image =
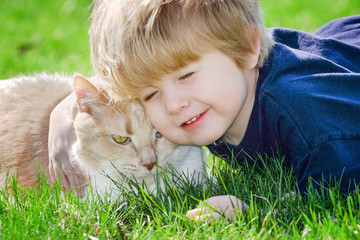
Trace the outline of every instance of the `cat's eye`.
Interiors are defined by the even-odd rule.
[[[128,137],[126,137],[118,135],[113,135],[112,138],[116,143],[121,144],[125,144],[129,142],[130,140],[130,138]]]
[[[156,138],[162,138],[163,136],[160,132],[156,132]]]

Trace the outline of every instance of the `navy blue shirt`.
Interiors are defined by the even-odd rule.
[[[238,161],[250,160],[255,152],[272,156],[279,149],[285,156],[286,163],[294,169],[297,176],[300,193],[306,192],[309,176],[314,180],[313,184],[315,189],[323,179],[327,181],[342,178],[340,191],[348,191],[349,181],[352,182],[350,190],[354,189],[354,182],[360,184],[360,15],[337,19],[325,25],[313,34],[288,29],[276,28],[268,30],[276,42],[269,57],[259,72],[255,101],[252,113],[243,140],[236,146],[218,141],[208,146],[212,153],[224,159],[230,159],[234,155]]]

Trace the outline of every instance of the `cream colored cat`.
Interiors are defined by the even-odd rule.
[[[192,146],[179,146],[162,137],[152,126],[145,114],[140,104],[124,101],[111,102],[109,97],[105,90],[100,90],[100,82],[93,78],[88,80],[77,74],[74,78],[57,74],[53,75],[41,74],[32,76],[21,76],[17,78],[1,81],[0,86],[0,161],[1,165],[0,180],[0,186],[4,187],[7,174],[18,175],[19,184],[25,187],[38,183],[37,168],[37,161],[45,174],[49,175],[48,139],[49,119],[51,112],[58,103],[66,98],[70,99],[67,113],[72,117],[77,138],[76,143],[72,146],[70,161],[88,172],[93,186],[102,196],[106,192],[111,192],[114,185],[108,176],[119,182],[125,181],[118,171],[140,183],[145,180],[151,191],[157,188],[154,179],[156,172],[174,168],[180,173],[184,174],[197,180],[201,179],[204,169],[203,152],[200,147]]]

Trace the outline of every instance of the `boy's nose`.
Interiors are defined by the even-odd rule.
[[[179,91],[173,91],[175,92],[170,92],[166,94],[164,101],[165,101],[165,105],[166,109],[169,113],[174,114],[178,113],[183,110],[187,108],[190,104],[189,98],[186,97],[186,94],[183,93]]]

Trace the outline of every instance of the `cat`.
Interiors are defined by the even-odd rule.
[[[76,141],[72,146],[70,157],[71,162],[88,173],[92,187],[102,196],[111,192],[114,187],[113,181],[123,183],[130,178],[141,184],[145,181],[150,191],[155,191],[157,187],[155,175],[160,171],[166,170],[170,172],[175,169],[179,174],[184,174],[198,182],[203,179],[204,171],[204,153],[201,147],[195,146],[181,146],[171,142],[161,135],[151,124],[145,113],[143,108],[139,103],[118,99],[114,101],[101,83],[96,77],[88,79],[76,73],[73,77],[61,74],[47,74],[43,73],[30,76],[21,76],[6,80],[1,80],[0,85],[0,187],[4,187],[8,175],[17,175],[18,184],[25,188],[38,185],[38,165],[45,175],[49,177],[48,137],[50,115],[55,106],[65,99],[69,99],[68,114],[73,120],[76,137]]]

